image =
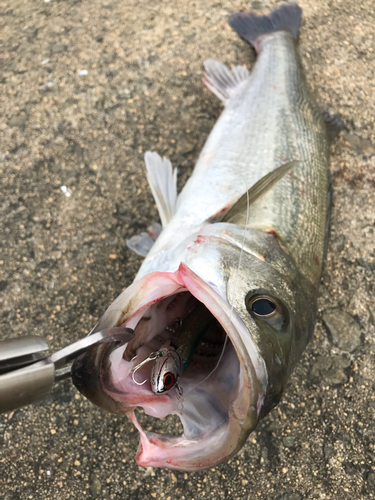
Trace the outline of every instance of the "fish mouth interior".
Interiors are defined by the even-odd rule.
[[[201,337],[189,363],[187,368],[183,372],[179,380],[184,398],[197,387],[205,383],[207,378],[214,375],[215,370],[219,368],[218,363],[225,360],[226,354],[230,349],[231,343],[219,321],[188,291],[182,291],[165,298],[153,304],[147,309],[135,328],[135,338],[128,343],[123,354],[123,358],[131,363],[133,369],[145,360],[150,353],[156,352],[171,340],[176,347],[183,342],[182,326],[187,316],[194,319],[193,331],[194,337]],[[140,384],[147,384],[147,390],[151,390],[151,370],[154,362],[150,361],[139,368],[134,376],[135,380]],[[201,323],[199,315],[204,316],[206,321],[209,325],[202,334]]]
[[[243,385],[243,372],[239,358],[231,340],[223,326],[219,315],[209,312],[207,308],[212,302],[204,304],[203,310],[205,315],[212,314],[212,321],[199,342],[187,367],[178,380],[182,393],[182,398],[176,388],[164,394],[154,394],[151,387],[150,378],[153,361],[149,362],[138,369],[134,376],[139,385],[134,382],[132,377],[134,368],[176,334],[176,327],[182,323],[188,314],[194,315],[194,311],[202,312],[202,302],[187,289],[176,286],[176,292],[160,298],[134,314],[130,320],[124,323],[135,330],[135,338],[126,345],[114,350],[110,355],[110,383],[104,387],[105,392],[113,399],[119,402],[140,433],[141,440],[137,455],[138,465],[165,467],[189,470],[215,465],[234,453],[237,447],[238,435],[234,436],[230,424],[233,407]],[[183,434],[179,436],[172,436],[144,431],[137,420],[134,411],[135,407],[142,407],[147,415],[157,418],[163,418],[169,415],[178,415],[183,427]],[[235,444],[227,445],[233,437]],[[195,323],[199,329],[199,317]]]

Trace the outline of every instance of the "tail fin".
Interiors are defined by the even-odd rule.
[[[267,16],[259,16],[253,13],[246,13],[242,12],[235,14],[230,17],[229,24],[240,36],[248,41],[253,45],[260,36],[279,31],[285,31],[290,32],[297,40],[302,14],[302,9],[295,3],[287,3],[276,8]]]

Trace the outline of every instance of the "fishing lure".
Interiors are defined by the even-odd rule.
[[[148,378],[142,382],[137,382],[135,378],[136,371],[149,362],[153,361],[150,380],[152,392],[156,394],[162,394],[176,388],[180,396],[182,396],[182,391],[178,383],[179,379],[182,374],[189,366],[194,353],[199,343],[212,324],[216,319],[204,305],[199,302],[196,306],[185,318],[180,324],[178,332],[170,339],[157,351],[153,352],[144,360],[133,368],[132,373],[132,379],[138,385],[142,385],[147,382]]]

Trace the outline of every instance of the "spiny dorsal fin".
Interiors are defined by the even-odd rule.
[[[242,66],[232,66],[232,74],[230,71],[225,65],[213,59],[209,59],[204,62],[205,71],[203,81],[208,88],[225,104],[229,101],[230,97],[234,94],[242,82],[246,81],[250,76],[248,69]]]
[[[241,214],[247,211],[248,207],[268,191],[280,180],[284,177],[286,173],[294,167],[299,162],[295,160],[284,164],[271,172],[270,172],[263,177],[257,182],[246,192],[240,198],[225,214],[221,221],[224,222],[235,223],[236,216],[241,213]]]
[[[147,151],[145,154],[145,160],[147,172],[147,178],[153,195],[158,208],[159,213],[163,227],[165,227],[170,221],[174,215],[176,206],[177,196],[177,169],[173,169],[170,161],[166,157],[162,158],[155,152]]]

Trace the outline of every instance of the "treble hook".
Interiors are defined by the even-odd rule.
[[[156,359],[162,354],[158,351],[157,352],[153,352],[145,359],[137,365],[131,370],[132,375],[132,379],[134,383],[140,386],[145,384],[148,380],[149,379],[147,379],[142,382],[137,382],[135,379],[135,374],[137,370],[147,363]],[[138,356],[136,356],[132,359],[134,359]]]

